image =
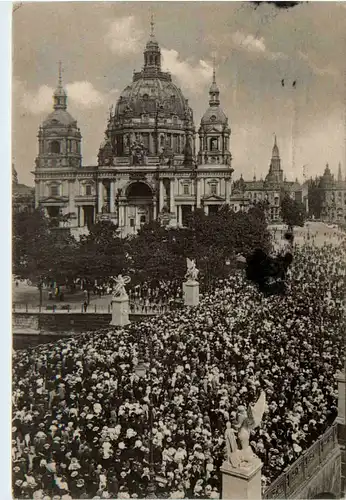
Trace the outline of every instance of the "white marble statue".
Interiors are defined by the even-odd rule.
[[[196,267],[196,264],[194,259],[190,260],[189,258],[186,259],[187,263],[187,271],[185,275],[185,279],[186,279],[189,281],[197,281],[199,271]]]
[[[228,421],[225,433],[226,451],[226,460],[234,467],[249,467],[257,457],[256,456],[250,445],[250,432],[260,425],[266,406],[265,392],[262,391],[256,403],[252,407],[250,404],[246,412],[245,406],[238,409],[238,422],[236,426],[238,430],[237,437],[236,439],[234,430],[230,427],[232,426]],[[237,438],[240,443],[240,449],[238,448]]]
[[[122,276],[120,273],[115,279],[115,286],[113,289],[112,297],[115,298],[123,297],[127,297],[127,293],[125,287],[125,285],[129,283],[132,279],[128,276]]]

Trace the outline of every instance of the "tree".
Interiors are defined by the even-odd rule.
[[[285,194],[281,202],[281,216],[285,224],[287,224],[288,228],[292,230],[294,226],[304,226],[306,218],[306,213],[304,205],[294,200],[287,194]]]
[[[43,283],[54,280],[58,283],[64,283],[74,277],[76,272],[75,263],[75,256],[78,245],[75,239],[66,231],[52,228],[50,222],[40,210],[35,210],[33,213],[23,212],[13,214],[13,274],[22,279],[27,279],[37,286],[41,292]],[[42,301],[42,297],[40,293],[40,304]]]
[[[125,243],[118,235],[118,228],[110,221],[100,221],[92,226],[88,235],[81,237],[75,263],[79,277],[86,279],[91,286],[95,281],[103,281],[107,280],[111,277],[128,271],[128,260],[126,254],[126,247]]]
[[[147,281],[172,280],[183,276],[185,268],[184,253],[183,249],[185,242],[184,234],[184,229],[166,228],[156,221],[143,225],[136,236],[127,239],[127,250],[131,257],[131,263],[130,270],[133,283],[139,283]]]

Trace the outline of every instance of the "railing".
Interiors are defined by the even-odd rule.
[[[40,306],[40,305],[31,304],[15,303],[12,304],[12,312],[25,313],[35,313],[50,314],[54,313],[58,314],[79,313],[109,314],[111,314],[111,304],[105,305],[89,304],[85,311],[84,304],[80,303],[69,304],[61,303],[56,303],[52,302],[52,304],[44,305]]]
[[[12,303],[12,313],[24,313],[61,314],[76,313],[111,314],[112,311],[111,304],[105,305],[93,304],[89,304],[85,310],[84,304],[78,303],[71,304],[59,303],[53,303],[51,304],[39,306],[34,304]],[[151,303],[147,304],[143,302],[131,301],[129,303],[130,308],[129,313],[136,315],[157,315],[167,313],[175,307],[176,309],[180,304],[175,303],[174,305],[168,302]]]
[[[313,476],[318,468],[326,459],[336,446],[338,442],[337,437],[337,425],[335,421],[332,426],[309,448],[283,473],[263,492],[263,499],[283,499],[291,497],[297,488]]]

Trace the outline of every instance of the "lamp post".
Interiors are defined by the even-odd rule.
[[[146,498],[150,498],[154,499],[157,498],[155,493],[156,489],[154,478],[155,474],[154,469],[153,446],[153,412],[152,389],[152,371],[153,351],[152,340],[149,334],[149,368],[148,379],[150,391],[149,396],[149,464],[150,478],[147,490]],[[139,359],[137,366],[135,368],[135,372],[140,378],[144,378],[147,373],[147,368],[143,360]],[[146,334],[146,340],[147,338],[147,332]]]

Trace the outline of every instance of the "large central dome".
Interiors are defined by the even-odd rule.
[[[115,117],[120,119],[130,113],[134,116],[140,116],[144,114],[154,115],[158,110],[166,115],[176,115],[184,120],[186,114],[190,109],[181,91],[171,80],[171,75],[168,73],[158,72],[154,75],[147,75],[144,69],[141,73],[135,73],[132,84],[125,88],[121,94],[115,109]]]
[[[101,146],[99,154],[99,164],[112,161],[117,157],[131,156],[133,150],[137,148],[141,150],[144,156],[177,155],[185,155],[187,146],[189,158],[194,131],[193,113],[181,90],[172,81],[171,73],[161,71],[161,53],[159,45],[152,32],[144,51],[144,65],[141,71],[134,73],[132,83],[123,90],[117,102],[114,113],[111,113],[106,132],[106,142]]]
[[[161,55],[160,48],[152,33],[144,52],[144,66],[141,72],[134,72],[132,84],[126,87],[119,97],[115,110],[115,117],[120,119],[129,113],[133,116],[140,116],[143,114],[147,114],[151,115],[159,112],[169,115],[176,115],[182,119],[191,114],[191,110],[181,91],[172,81],[170,73],[161,71]]]

